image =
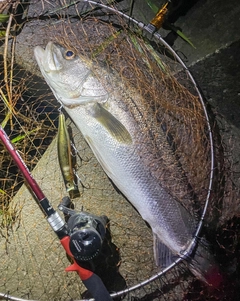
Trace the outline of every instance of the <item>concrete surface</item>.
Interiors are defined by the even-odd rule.
[[[38,300],[78,300],[85,289],[76,273],[67,273],[63,270],[70,264],[61,245],[25,185],[23,185],[10,205],[17,208],[21,218],[19,224],[15,225],[13,231],[8,233],[8,239],[10,243],[5,244],[5,239],[1,237],[0,252],[0,266],[1,272],[0,291],[22,298]],[[129,285],[133,285],[149,276],[153,272],[152,235],[150,230],[129,203],[119,194],[114,189],[80,134],[72,124],[75,143],[84,159],[88,159],[78,170],[78,175],[84,179],[83,183],[91,185],[89,189],[80,190],[82,195],[74,201],[76,210],[81,210],[83,205],[84,210],[97,215],[107,215],[110,220],[110,224],[113,235],[113,242],[120,248],[122,260],[121,265],[121,274],[126,278]],[[33,172],[34,177],[47,197],[56,209],[62,197],[67,195],[62,179],[57,157],[57,149],[56,140],[54,140]],[[137,263],[140,255],[147,264],[141,272]]]

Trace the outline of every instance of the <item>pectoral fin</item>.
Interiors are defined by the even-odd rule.
[[[125,144],[130,144],[132,143],[132,139],[130,134],[123,124],[115,117],[100,104],[96,103],[94,106],[92,116],[96,118],[99,123],[108,131],[111,136],[119,142]]]

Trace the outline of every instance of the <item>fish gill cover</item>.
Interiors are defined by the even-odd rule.
[[[0,13],[10,14],[10,21],[3,22],[1,59],[0,90],[1,100],[0,104],[1,124],[31,170],[35,167],[33,175],[55,207],[59,204],[66,191],[57,159],[56,136],[60,103],[56,101],[48,87],[39,77],[40,73],[33,56],[33,47],[41,45],[44,49],[50,40],[81,56],[87,57],[92,63],[94,74],[109,92],[114,94],[114,84],[110,90],[100,70],[104,69],[106,73],[118,79],[117,86],[125,86],[121,96],[131,98],[131,109],[139,111],[142,123],[138,125],[144,135],[150,153],[142,154],[141,160],[147,163],[152,172],[162,184],[198,221],[207,198],[211,173],[211,149],[207,119],[196,89],[188,73],[177,61],[173,54],[160,43],[149,41],[149,34],[143,38],[139,28],[116,13],[83,1],[77,1],[74,5],[64,1],[17,1],[10,6],[7,2]],[[215,120],[210,115],[211,125],[214,133],[215,151],[214,180],[210,202],[204,224],[207,239],[225,278],[222,286],[216,290],[202,284],[190,273],[184,261],[167,273],[148,283],[147,279],[155,275],[159,271],[154,262],[152,232],[140,216],[121,194],[116,191],[73,122],[67,121],[72,130],[72,139],[77,149],[75,169],[79,178],[80,197],[73,200],[75,209],[88,211],[98,215],[106,215],[109,219],[109,237],[112,252],[104,264],[95,263],[98,271],[111,293],[121,291],[147,281],[130,292],[125,292],[120,298],[124,300],[224,300],[225,296],[231,301],[232,287],[239,284],[230,281],[237,273],[237,261],[239,249],[237,223],[237,212],[228,213],[226,203],[236,198],[228,181],[230,171],[224,158]],[[0,234],[0,269],[1,273],[0,290],[2,298],[7,294],[30,300],[75,300],[90,298],[75,274],[68,274],[63,270],[68,264],[68,260],[55,237],[25,186],[22,178],[5,149],[1,146]],[[124,11],[130,7],[121,7],[118,3],[107,3],[112,7]],[[160,146],[165,145],[171,151],[165,152]],[[130,96],[138,94],[137,100]],[[164,135],[165,141],[159,141]]]

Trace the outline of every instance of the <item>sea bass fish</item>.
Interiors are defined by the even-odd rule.
[[[172,186],[176,180],[181,178],[182,174],[177,164],[171,148],[166,138],[166,133],[159,127],[154,126],[151,116],[153,114],[142,98],[134,88],[128,88],[117,74],[95,64],[90,60],[80,55],[75,55],[73,51],[49,41],[45,49],[37,46],[34,51],[37,62],[43,76],[56,97],[83,135],[106,174],[150,226],[154,237],[154,253],[156,264],[163,267],[168,265],[188,248],[196,230],[197,222],[177,198],[177,194],[172,192],[162,179],[170,177],[169,172],[173,173]],[[208,246],[199,242],[196,250],[189,261],[189,267],[193,274],[206,283],[210,283],[213,272],[215,278],[216,272],[214,260],[208,249]],[[187,184],[183,179],[181,183],[185,191],[184,198],[192,198],[186,188]],[[164,166],[172,166],[168,172]]]

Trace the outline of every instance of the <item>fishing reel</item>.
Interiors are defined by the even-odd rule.
[[[80,262],[86,262],[90,261],[99,255],[106,233],[106,226],[109,219],[105,216],[97,216],[84,211],[78,212],[68,208],[66,203],[70,203],[70,199],[68,197],[64,197],[62,203],[58,207],[64,214],[69,216],[67,223],[69,234],[68,232],[70,238],[69,247],[72,254],[75,259]]]

